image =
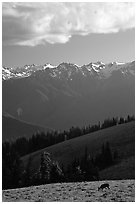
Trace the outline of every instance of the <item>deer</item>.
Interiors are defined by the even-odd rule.
[[[101,190],[106,189],[104,188],[110,189],[109,184],[108,183],[104,183],[103,185],[102,183],[100,187],[98,187],[98,192],[101,188]]]

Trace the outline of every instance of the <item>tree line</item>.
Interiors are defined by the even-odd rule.
[[[63,132],[57,131],[52,131],[45,133],[44,132],[33,134],[32,137],[27,139],[28,138],[23,137],[19,138],[12,142],[7,141],[3,143],[3,149],[5,150],[7,147],[8,145],[8,150],[10,147],[10,151],[16,151],[19,155],[21,157],[25,155],[29,154],[36,151],[47,147],[64,141],[81,136],[110,127],[120,124],[121,124],[133,121],[135,120],[134,116],[129,116],[129,114],[126,118],[120,117],[121,118],[116,117],[111,119],[109,118],[104,120],[102,124],[101,125],[99,121],[98,124],[85,126],[81,128],[79,127],[72,127],[68,130],[62,131]]]
[[[45,133],[41,133],[39,136],[39,133],[35,139],[35,135],[31,139],[27,140],[24,138],[17,139],[14,143],[4,142],[2,145],[2,185],[3,189],[20,187],[32,185],[36,185],[43,184],[40,182],[52,183],[50,182],[69,181],[81,180],[90,179],[97,178],[98,170],[105,168],[113,163],[117,157],[117,151],[113,156],[110,150],[109,144],[102,145],[102,150],[100,154],[97,154],[95,158],[93,158],[89,155],[85,149],[85,153],[82,159],[76,158],[74,160],[67,168],[67,170],[64,170],[63,166],[60,168],[57,162],[52,160],[49,154],[41,156],[41,166],[38,172],[31,176],[31,158],[30,158],[26,167],[25,171],[22,172],[22,169],[24,169],[23,164],[20,157],[26,154],[48,146],[52,145],[53,142],[46,144],[47,139]],[[134,116],[129,116],[126,118],[114,118],[105,120],[102,124],[98,123],[98,125],[89,126],[82,128],[76,128],[72,127],[69,131],[65,131],[61,133],[57,132],[57,131],[49,133],[48,139],[55,142],[55,134],[56,136],[56,143],[61,142],[67,139],[69,139],[93,132],[102,129],[115,125],[124,123],[129,122],[134,120]],[[91,178],[91,170],[96,174]],[[44,176],[42,172],[47,172],[47,176],[43,177]],[[26,149],[30,148],[28,147],[33,147],[30,151]],[[50,161],[48,167],[47,165],[47,161]],[[43,140],[43,145],[41,144]]]
[[[3,186],[2,184],[3,189],[15,188],[31,186],[38,185],[53,183],[68,182],[74,182],[91,181],[100,180],[99,171],[106,168],[107,167],[112,165],[117,161],[118,157],[118,152],[116,157],[115,150],[113,154],[112,152],[108,141],[106,143],[102,145],[100,153],[96,154],[94,158],[88,152],[88,150],[86,146],[82,157],[80,158],[74,158],[70,164],[65,168],[64,169],[63,163],[61,167],[60,167],[59,163],[52,158],[51,154],[47,152],[43,152],[41,155],[40,161],[40,165],[37,171],[33,172],[32,169],[33,169],[32,164],[32,160],[31,155],[29,158],[27,164],[25,168],[23,168],[23,164],[21,162],[20,158],[16,155],[14,155],[14,161],[10,167],[12,167],[10,169],[4,168],[6,166],[3,166]]]

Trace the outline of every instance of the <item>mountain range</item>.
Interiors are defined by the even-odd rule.
[[[126,63],[122,63],[114,62],[106,64],[102,62],[90,63],[86,65],[80,66],[70,63],[62,63],[57,66],[54,66],[50,64],[40,65],[26,65],[23,67],[18,67],[16,68],[3,66],[2,71],[2,77],[3,81],[2,86],[2,111],[9,114],[18,120],[26,121],[28,123],[36,124],[43,127],[48,127],[59,130],[69,129],[72,126],[82,126],[98,122],[104,120],[105,118],[119,116],[126,116],[129,114],[134,114],[135,110],[135,61]]]
[[[19,79],[17,78],[23,78],[28,77],[34,74],[35,72],[42,71],[50,69],[52,78],[53,77],[61,77],[63,69],[64,69],[64,74],[66,69],[67,71],[66,76],[69,81],[70,78],[70,80],[74,79],[71,77],[74,75],[75,71],[80,73],[85,76],[89,74],[98,76],[100,78],[108,78],[114,70],[122,69],[121,70],[124,75],[127,72],[133,73],[134,75],[134,71],[135,61],[129,62],[130,63],[113,62],[106,64],[102,62],[99,61],[95,63],[90,63],[86,65],[80,66],[75,64],[69,63],[64,63],[64,62],[56,66],[52,65],[48,63],[44,65],[36,65],[34,64],[30,65],[26,65],[22,67],[9,67],[3,66],[2,69],[2,79],[5,80],[13,78]]]

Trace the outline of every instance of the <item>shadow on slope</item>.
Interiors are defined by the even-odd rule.
[[[61,166],[63,164],[66,169],[67,165],[71,163],[74,158],[81,158],[84,152],[86,146],[88,149],[88,153],[94,157],[98,153],[101,151],[101,147],[103,143],[109,142],[112,152],[117,151],[118,153],[119,160],[118,169],[120,178],[129,178],[128,171],[129,164],[130,161],[132,169],[133,175],[130,175],[130,178],[134,178],[134,172],[135,164],[134,160],[135,150],[135,122],[132,122],[128,123],[116,126],[106,129],[101,130],[97,132],[92,133],[73,139],[54,145],[33,153],[23,157],[22,159],[24,163],[25,167],[26,166],[31,155],[32,167],[32,171],[36,171],[39,168],[40,164],[40,160],[41,154],[45,151],[50,152],[54,159],[58,161]],[[109,171],[111,172],[118,173],[112,168],[114,167],[110,167]],[[127,171],[123,174],[122,173],[122,169],[127,167]],[[107,172],[105,172],[106,178],[107,180]],[[111,177],[111,173],[110,173],[108,177],[110,178]],[[129,162],[126,162],[126,158]],[[132,157],[132,160],[129,159]],[[123,165],[120,163],[123,162]],[[101,175],[103,176],[103,172]]]

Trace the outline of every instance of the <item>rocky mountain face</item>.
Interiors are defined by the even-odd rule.
[[[119,116],[124,116],[128,114],[134,114],[135,108],[135,61],[127,63],[121,63],[115,62],[107,64],[101,62],[86,64],[88,65],[79,66],[75,64],[67,63],[62,63],[57,66],[54,66],[50,64],[40,65],[27,65],[23,67],[11,68],[3,67],[2,72],[3,81],[2,90],[3,88],[2,97],[2,101],[3,111],[13,116],[18,119],[43,126],[47,126],[56,129],[67,129],[75,125],[81,126],[97,122],[108,117]]]
[[[32,75],[34,75],[38,73],[38,71],[42,72],[46,70],[50,69],[50,76],[55,77],[59,77],[59,78],[64,75],[65,78],[66,76],[68,80],[72,80],[73,76],[75,73],[75,72],[80,74],[84,76],[90,75],[94,75],[97,77],[102,78],[104,77],[105,78],[109,77],[114,70],[118,70],[121,69],[121,72],[124,74],[128,72],[135,74],[134,73],[135,62],[123,63],[114,62],[107,64],[97,61],[99,62],[94,63],[90,63],[86,65],[80,66],[75,64],[69,63],[62,63],[57,66],[54,66],[50,64],[40,65],[36,65],[34,64],[30,65],[26,65],[23,67],[15,67],[17,68],[3,66],[2,69],[2,78],[3,80],[7,80],[13,78],[15,79],[28,77]]]

